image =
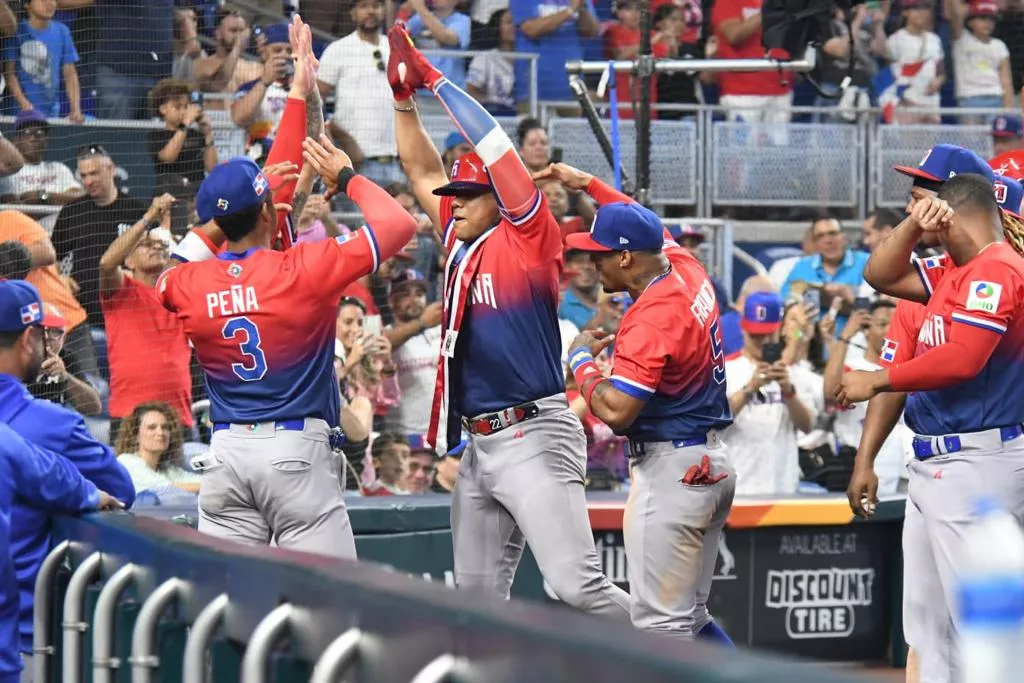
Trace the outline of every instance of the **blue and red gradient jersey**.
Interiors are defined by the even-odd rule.
[[[454,408],[460,416],[473,417],[564,392],[564,378],[561,360],[561,340],[557,314],[562,257],[561,233],[542,192],[534,190],[534,202],[514,223],[504,215],[495,227],[479,239],[481,252],[450,367],[449,388]],[[473,245],[459,242],[452,229],[451,197],[443,197],[441,204],[444,243],[449,250],[446,277],[457,278],[460,263]],[[459,288],[452,286],[445,291],[451,295]]]
[[[889,367],[912,359],[915,353],[917,341],[924,319],[926,309],[924,305],[914,301],[900,299],[897,303],[891,319],[889,327],[880,352],[878,364],[883,367]]]
[[[917,358],[964,334],[982,330],[999,336],[996,346],[980,372],[969,380],[947,388],[915,392],[909,395],[905,410],[905,421],[914,432],[924,435],[938,435],[972,432],[1024,424],[1024,277],[1024,262],[1008,243],[991,244],[963,266],[957,266],[950,258],[938,257],[922,260],[919,269],[929,295],[913,355]]]
[[[224,252],[215,259],[180,265],[164,273],[157,286],[165,307],[178,314],[205,374],[211,405],[211,417],[214,422],[247,423],[314,417],[326,420],[333,427],[339,424],[339,390],[333,367],[337,307],[342,292],[353,280],[375,271],[382,260],[377,239],[369,226],[342,238],[297,246],[284,252],[256,248],[239,254]]]

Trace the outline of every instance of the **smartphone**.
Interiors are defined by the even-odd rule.
[[[821,308],[822,304],[821,289],[819,286],[809,285],[802,295],[802,302],[806,309],[811,320],[817,322],[821,316]]]
[[[766,342],[762,348],[762,360],[767,363],[771,364],[777,362],[781,359],[783,348],[783,343],[780,341],[774,341],[772,342]]]
[[[860,310],[867,311],[871,309],[872,302],[869,297],[856,297],[852,305],[852,310],[856,311]]]
[[[364,317],[363,329],[365,338],[375,337],[380,335],[382,331],[382,319],[380,315],[368,315]]]
[[[203,106],[204,101],[203,97],[203,93],[199,91],[192,91],[190,97],[190,102],[196,105]]]
[[[563,160],[563,148],[559,147],[555,147],[551,149],[550,160],[551,163],[561,163]]]

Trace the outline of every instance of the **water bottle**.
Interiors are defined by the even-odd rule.
[[[975,503],[976,519],[967,535],[966,566],[958,580],[957,609],[960,637],[957,644],[960,674],[959,683],[1009,683],[1021,680],[1024,669],[1024,533],[1013,516],[1008,513],[995,500],[984,498]]]

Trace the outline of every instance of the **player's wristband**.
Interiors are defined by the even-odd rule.
[[[339,192],[347,195],[347,188],[350,181],[357,175],[353,169],[349,167],[343,167],[336,177],[336,184]]]
[[[597,366],[592,355],[588,349],[583,348],[577,351],[570,356],[569,365],[573,373],[577,386],[580,390],[588,406],[589,406],[594,387],[600,382],[591,381],[589,387],[586,382],[593,379],[596,376],[600,377],[600,370]]]

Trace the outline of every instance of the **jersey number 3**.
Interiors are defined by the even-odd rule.
[[[724,383],[726,378],[724,364],[724,359],[723,344],[721,334],[720,318],[716,318],[712,323],[710,327],[710,334],[712,351],[713,371],[713,376],[716,383],[720,384]]]
[[[262,339],[258,328],[248,317],[237,317],[227,320],[222,330],[223,339],[237,342],[242,355],[245,362],[233,363],[231,366],[234,374],[242,380],[248,382],[262,380],[268,370],[264,353],[260,345]]]

